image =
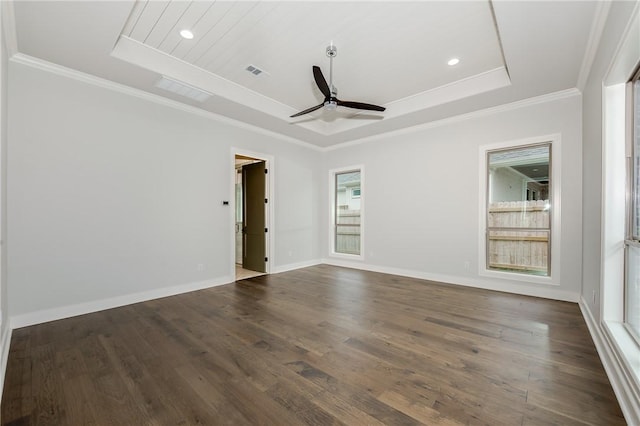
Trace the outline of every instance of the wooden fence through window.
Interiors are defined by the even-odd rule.
[[[550,226],[549,217],[550,208],[548,200],[501,202],[490,204],[488,214],[488,267],[494,269],[511,270],[546,275],[549,269]]]
[[[344,210],[340,209],[338,213],[336,227],[335,249],[336,253],[354,254],[359,255],[361,246],[361,216],[359,210]]]

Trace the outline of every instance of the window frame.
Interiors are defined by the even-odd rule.
[[[485,255],[485,269],[491,271],[497,271],[532,276],[542,276],[514,270],[503,270],[490,267],[490,258],[489,254],[490,242],[490,232],[495,231],[530,232],[546,232],[548,236],[548,257],[546,273],[545,277],[551,277],[552,253],[552,231],[553,225],[552,220],[554,199],[553,198],[553,191],[549,190],[548,198],[550,202],[549,215],[550,219],[548,228],[527,228],[493,227],[489,227],[489,208],[491,204],[490,196],[491,194],[490,183],[490,156],[495,153],[509,151],[525,150],[529,148],[548,146],[549,189],[551,189],[554,181],[553,170],[552,142],[541,142],[527,145],[520,145],[515,147],[499,148],[486,151],[486,167],[485,180],[486,184],[485,207],[485,242],[486,246]],[[523,196],[528,200],[529,191],[526,187],[527,183],[535,180],[529,179],[523,188]],[[535,194],[535,190],[530,192]]]
[[[640,126],[640,123],[636,123],[636,107],[640,109],[640,100],[635,99],[634,84],[640,85],[640,64],[625,86],[625,124],[627,131],[625,142],[626,179],[625,186],[625,225],[623,287],[623,306],[622,325],[640,348],[640,332],[633,329],[628,320],[628,304],[629,292],[628,288],[629,274],[629,257],[631,248],[640,248],[640,233],[635,225],[640,209],[640,197],[635,196],[640,189],[636,186],[640,177],[640,167],[635,168],[636,152],[635,138],[640,135],[636,135],[636,124]]]
[[[593,294],[582,295],[581,305],[596,341],[602,344],[605,364],[614,388],[621,390],[618,394],[624,415],[636,416],[638,406],[630,393],[627,399],[626,390],[640,389],[640,346],[624,326],[624,288],[625,258],[624,241],[627,235],[627,202],[626,198],[628,155],[626,151],[629,129],[627,116],[628,88],[627,84],[640,64],[640,45],[636,36],[640,30],[640,7],[635,6],[602,79],[600,92],[602,136],[601,145],[601,161],[600,266],[599,286],[592,289]]]
[[[562,257],[560,248],[561,244],[561,134],[548,134],[529,138],[506,141],[479,146],[479,195],[478,272],[479,276],[531,283],[559,286],[560,282]],[[520,273],[516,271],[501,271],[488,268],[487,256],[488,248],[488,223],[487,218],[489,198],[488,175],[488,154],[493,151],[522,148],[541,144],[550,144],[550,159],[549,172],[550,176],[549,199],[553,200],[550,210],[550,218],[549,275],[543,276]]]
[[[329,170],[329,195],[330,199],[329,230],[329,243],[328,252],[330,257],[340,258],[347,260],[364,260],[365,236],[365,169],[363,164],[337,168]],[[336,176],[341,174],[360,171],[360,186],[361,194],[359,198],[360,202],[360,254],[341,253],[336,251],[336,214],[337,206]]]

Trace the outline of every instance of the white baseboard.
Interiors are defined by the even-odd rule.
[[[273,273],[280,273],[303,268],[317,265],[322,263],[322,260],[318,259],[306,261],[301,262],[282,265],[274,267]]]
[[[496,280],[487,280],[456,276],[451,276],[397,268],[373,265],[357,262],[334,259],[315,259],[286,265],[276,266],[271,273],[279,273],[321,264],[327,264],[421,279],[466,286],[558,300],[574,302],[579,301],[579,295],[569,292],[543,288],[521,286],[510,283],[503,283]],[[13,329],[71,317],[174,295],[230,283],[234,281],[230,275],[214,279],[163,288],[84,303],[11,316],[10,325]]]
[[[233,278],[228,276],[208,280],[150,290],[101,300],[33,312],[20,315],[11,316],[10,321],[10,325],[12,329],[43,323],[118,307],[146,301],[175,295],[208,288],[231,283],[233,282]]]
[[[410,270],[369,264],[358,262],[326,258],[321,261],[326,264],[383,273],[451,284],[523,295],[572,302],[578,302],[580,295],[577,293],[559,290],[554,286],[549,286],[545,285],[541,286],[535,285],[528,286],[524,283],[513,283],[490,279],[481,279],[470,277],[435,274],[422,271]]]
[[[578,295],[568,292],[548,291],[544,289],[516,288],[512,285],[470,278],[427,273],[427,272],[388,267],[335,259],[318,259],[275,267],[273,273],[279,273],[321,264],[326,264],[427,280],[533,296],[573,302],[578,302],[584,318],[604,367],[628,424],[633,425],[640,425],[640,399],[636,397],[638,393],[628,374],[615,345],[595,320],[585,300]],[[0,338],[0,396],[1,398],[10,347],[12,329],[85,314],[193,291],[231,283],[233,280],[229,275],[215,279],[164,288],[80,304],[40,311],[10,317],[10,327],[5,327]]]
[[[584,298],[580,298],[579,305],[582,313],[595,345],[600,358],[621,408],[626,421],[630,425],[640,425],[640,399],[636,388],[618,351],[616,346],[607,335],[598,321],[596,321],[589,307]]]
[[[6,371],[10,347],[12,333],[12,329],[8,324],[2,329],[2,334],[0,338],[0,398],[2,397]]]
[[[113,308],[194,291],[226,284],[234,282],[234,278],[230,276],[225,276],[219,278],[163,288],[100,300],[22,314],[11,316],[9,325],[14,329],[47,322],[91,313]],[[271,273],[279,273],[316,265],[322,263],[320,259],[316,259],[307,261],[284,265],[275,267]]]

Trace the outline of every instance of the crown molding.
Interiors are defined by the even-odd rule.
[[[603,86],[609,86],[627,82],[633,75],[633,71],[637,64],[637,59],[640,53],[640,40],[637,36],[640,32],[640,0],[635,5],[615,50],[610,63],[606,71],[602,82]]]
[[[169,54],[122,34],[113,49],[111,56],[159,74],[164,75],[229,100],[252,108],[281,120],[296,110],[281,102],[266,96]],[[387,108],[384,118],[389,119],[425,109],[507,86],[512,83],[504,65],[394,101],[384,104]],[[288,122],[327,137],[370,124],[368,121],[356,120],[338,120],[330,125],[318,120],[292,120],[288,118]],[[355,115],[363,114],[362,110]]]
[[[596,3],[596,9],[592,23],[588,40],[578,78],[576,87],[582,92],[584,89],[599,46],[600,42],[609,13],[611,5],[611,1],[602,1]]]
[[[11,62],[48,72],[78,81],[138,98],[205,118],[261,134],[316,151],[323,151],[320,147],[294,138],[250,124],[227,117],[157,95],[137,89],[118,83],[73,69],[69,68],[21,53],[17,53],[10,58]]]
[[[7,48],[8,57],[11,57],[18,53],[17,33],[16,28],[14,6],[14,2],[10,0],[0,2],[0,12],[2,19],[3,34],[6,50]]]
[[[11,56],[10,61],[103,88],[132,96],[185,112],[254,132],[279,139],[283,141],[319,152],[326,152],[370,142],[383,138],[408,134],[427,129],[448,125],[467,120],[495,114],[544,103],[581,95],[580,91],[576,88],[568,89],[493,107],[483,109],[405,128],[361,138],[327,147],[322,147],[250,124],[227,117],[134,88],[89,74],[20,53]]]
[[[325,152],[349,147],[375,141],[384,138],[409,134],[428,129],[453,124],[464,121],[519,109],[543,103],[551,102],[576,96],[581,96],[581,92],[576,88],[572,88],[509,103],[479,110],[417,125],[388,132],[362,138],[323,148]]]
[[[505,65],[489,70],[409,96],[384,104],[387,108],[383,119],[387,120],[424,110],[458,100],[506,87],[512,84]],[[344,120],[334,123],[334,129],[327,136],[339,135],[340,133],[368,125],[368,122],[355,120]],[[356,115],[366,114],[366,111],[359,111]]]

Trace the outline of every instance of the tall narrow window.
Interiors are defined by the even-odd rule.
[[[550,276],[551,254],[551,228],[550,213],[552,204],[550,187],[551,177],[551,143],[544,143],[521,147],[497,150],[487,152],[487,183],[486,268],[492,270],[546,276]]]
[[[631,165],[628,169],[629,176],[627,192],[630,200],[627,217],[628,229],[625,244],[626,249],[625,276],[625,316],[624,321],[628,329],[635,338],[640,342],[640,72],[638,72],[629,84],[629,90],[631,101],[629,105],[629,114],[631,130]]]
[[[333,172],[334,197],[333,238],[334,252],[340,254],[361,255],[361,219],[362,181],[360,168],[346,171]]]

